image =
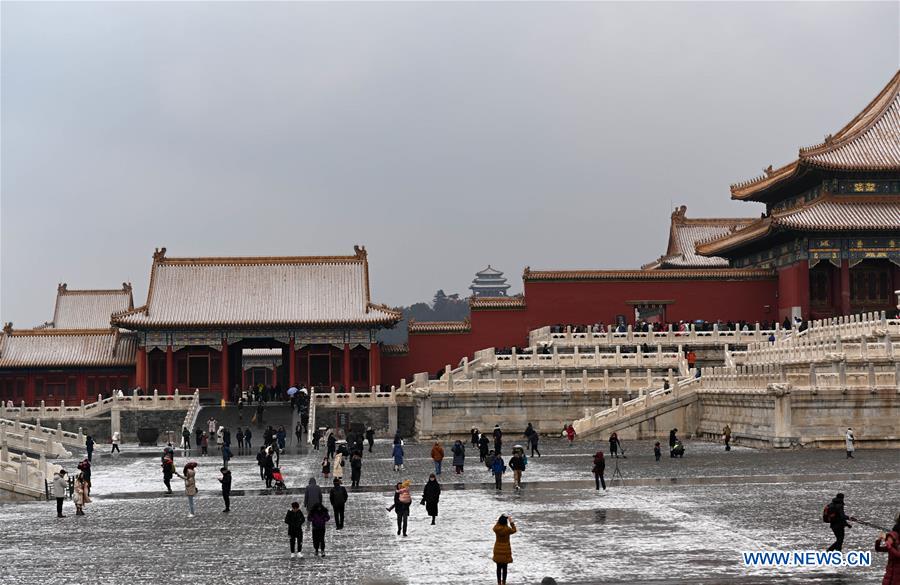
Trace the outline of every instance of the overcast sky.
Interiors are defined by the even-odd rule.
[[[520,291],[522,268],[635,268],[665,251],[671,206],[687,204],[689,217],[757,215],[758,206],[730,201],[729,185],[795,158],[798,147],[816,143],[849,121],[889,80],[900,62],[898,3],[432,4],[168,3],[1,3],[2,17],[2,254],[0,318],[26,328],[51,318],[57,282],[76,288],[114,288],[133,281],[136,305],[144,303],[153,247],[166,246],[170,256],[349,254],[357,242],[369,249],[373,300],[396,306],[430,298],[437,288],[464,293],[474,273],[488,263],[507,272],[514,291]]]

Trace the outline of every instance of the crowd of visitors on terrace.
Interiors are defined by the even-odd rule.
[[[723,331],[750,331],[755,329],[757,323],[751,323],[747,321],[707,321],[703,320],[668,322],[653,322],[638,320],[632,327],[633,332],[667,332],[670,326],[673,332],[687,332],[693,327],[694,331],[709,332],[716,330]],[[629,326],[623,322],[614,324],[608,324],[598,323],[590,325],[580,324],[560,324],[550,325],[550,333],[605,333],[612,331],[618,333],[626,333]],[[805,329],[805,322],[798,319],[792,324],[791,319],[785,318],[781,325],[782,329],[790,329],[795,326],[801,329]],[[761,321],[758,328],[764,331],[775,330],[777,321]]]

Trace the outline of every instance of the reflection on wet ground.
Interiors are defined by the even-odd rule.
[[[824,550],[833,537],[820,518],[823,505],[839,490],[846,494],[849,513],[876,523],[888,523],[900,509],[898,451],[860,451],[853,461],[834,451],[759,451],[738,448],[727,454],[716,444],[689,443],[686,459],[653,461],[651,443],[633,443],[621,468],[626,481],[603,492],[594,491],[590,473],[591,455],[603,444],[577,444],[571,448],[559,441],[544,441],[541,458],[530,459],[522,491],[513,491],[509,475],[501,493],[486,485],[491,476],[471,455],[461,477],[447,464],[441,481],[445,484],[437,526],[430,526],[423,506],[414,498],[408,538],[397,537],[393,514],[384,510],[391,502],[390,485],[399,479],[412,478],[416,495],[432,468],[427,445],[407,445],[407,468],[401,473],[392,472],[386,443],[364,459],[363,483],[368,489],[350,495],[345,530],[327,529],[328,558],[313,558],[307,532],[303,560],[289,560],[283,516],[295,494],[234,497],[230,515],[222,514],[216,479],[221,460],[200,457],[198,517],[187,519],[184,496],[162,497],[158,456],[96,460],[94,478],[96,501],[87,508],[87,516],[76,518],[67,502],[68,518],[56,520],[50,502],[0,506],[0,558],[15,560],[5,566],[3,583],[236,583],[287,582],[312,583],[436,583],[445,584],[494,583],[492,522],[502,513],[512,514],[520,531],[511,538],[514,556],[509,583],[538,583],[546,575],[562,583],[690,583],[713,584],[786,583],[836,585],[879,582],[885,555],[874,554],[872,568],[764,569],[743,567],[739,553],[746,550]],[[321,482],[320,452],[287,454],[281,461],[290,487],[304,485],[312,474]],[[235,487],[255,493],[262,485],[254,458],[242,457],[232,462]],[[871,550],[877,531],[858,525],[848,532],[844,550]],[[667,480],[661,485],[632,485],[658,476]],[[141,498],[120,497],[127,492]]]

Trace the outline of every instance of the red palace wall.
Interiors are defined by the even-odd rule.
[[[433,374],[448,364],[456,366],[463,356],[471,357],[475,351],[490,347],[525,346],[529,331],[551,324],[573,324],[614,323],[617,315],[624,315],[630,323],[634,320],[634,308],[625,301],[675,301],[666,307],[666,320],[673,321],[702,319],[709,321],[770,321],[777,318],[778,283],[774,278],[765,280],[577,281],[525,281],[525,310],[473,310],[471,314],[471,331],[466,333],[426,334],[414,333],[409,336],[409,353],[405,355],[383,357],[382,385],[399,384],[401,377],[410,381],[415,373],[427,371]]]
[[[17,406],[24,400],[28,405],[38,404],[42,399],[47,406],[57,406],[62,399],[69,405],[78,405],[82,399],[87,403],[96,401],[99,394],[109,397],[114,389],[126,391],[135,386],[135,373],[133,368],[107,368],[90,370],[7,370],[0,373],[0,396],[4,401],[12,399]]]
[[[778,269],[778,321],[791,317],[791,309],[796,306],[800,307],[802,318],[809,318],[809,274],[808,261],[804,260],[795,264]]]

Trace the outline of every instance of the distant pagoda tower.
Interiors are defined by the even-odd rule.
[[[506,283],[506,278],[502,277],[504,272],[494,269],[489,264],[486,268],[476,273],[476,277],[473,281],[469,288],[472,292],[472,297],[506,297],[510,285]]]

